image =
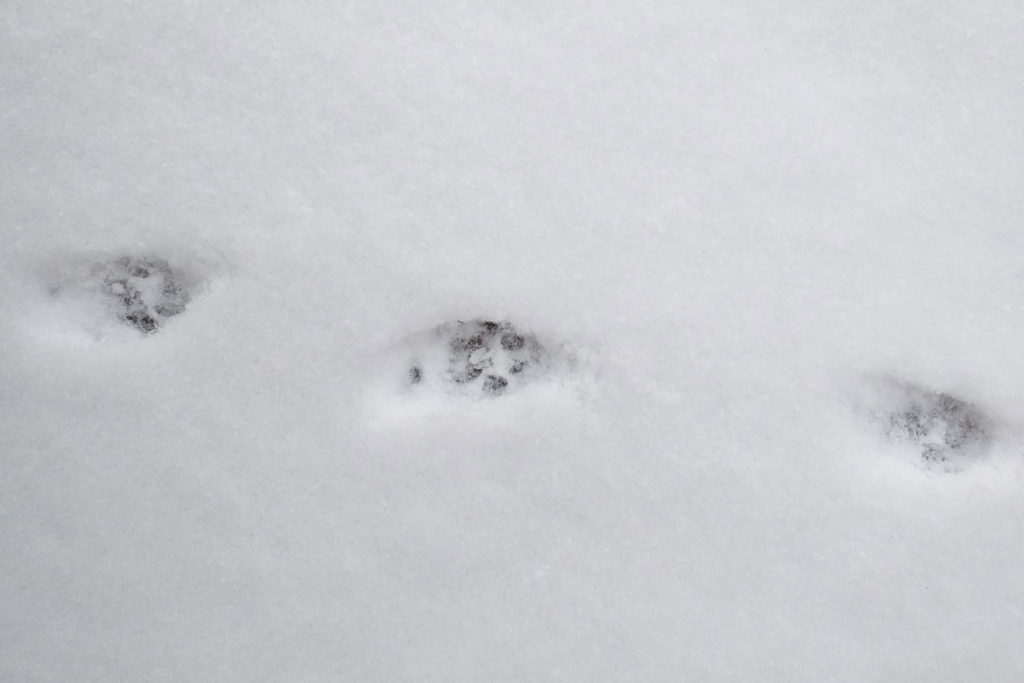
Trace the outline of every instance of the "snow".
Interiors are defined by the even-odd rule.
[[[8,0],[0,9],[0,239],[0,678],[12,681],[461,681],[500,680],[1019,681],[1024,670],[1024,470],[1024,359],[1024,128],[1024,11],[1018,2],[791,3],[719,2],[398,3],[275,2],[139,3]],[[447,353],[430,331],[463,319],[508,321],[555,353],[542,376],[497,398],[406,382],[410,356]],[[163,259],[189,284],[188,306],[149,335],[125,325],[94,275],[123,257]],[[926,404],[948,395],[984,417],[984,447],[954,471],[929,466],[918,444],[890,437],[908,386]]]

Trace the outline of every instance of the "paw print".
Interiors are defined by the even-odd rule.
[[[443,347],[441,367],[433,369],[442,381],[452,387],[477,391],[486,396],[501,396],[539,364],[544,356],[544,350],[534,336],[519,332],[509,321],[477,319],[444,324],[436,329],[434,337]],[[414,360],[408,370],[409,384],[418,385],[426,380],[431,371],[422,360]]]
[[[921,388],[909,386],[904,388],[902,406],[889,416],[888,435],[895,441],[912,444],[920,451],[922,459],[926,465],[952,470],[963,468],[967,460],[981,456],[987,448],[989,439],[988,421],[980,411],[968,403],[948,394],[931,392]]]
[[[155,332],[167,319],[183,312],[190,299],[189,293],[165,260],[153,258],[138,258],[125,256],[117,259],[102,268],[101,291],[111,300],[118,319],[146,334]]]

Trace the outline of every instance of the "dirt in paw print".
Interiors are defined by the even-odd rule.
[[[920,387],[905,385],[902,389],[902,405],[889,416],[888,435],[896,441],[914,445],[920,452],[922,460],[927,466],[947,470],[960,470],[970,462],[984,455],[989,443],[989,421],[979,409],[964,401],[948,394],[929,391]]]
[[[156,258],[123,256],[103,267],[102,282],[102,291],[112,300],[116,314],[120,320],[146,334],[154,332],[168,319],[184,311],[190,299],[188,291],[166,261]]]
[[[462,392],[469,391],[480,395],[496,397],[505,394],[532,372],[538,370],[546,352],[534,336],[521,332],[511,322],[485,319],[445,323],[435,330],[435,338],[443,347],[443,360],[434,373],[445,383]],[[422,360],[413,360],[408,370],[409,384],[420,384],[431,373]]]

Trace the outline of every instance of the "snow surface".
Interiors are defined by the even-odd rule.
[[[1018,0],[867,2],[460,2],[6,0],[0,6],[0,673],[3,681],[1024,681],[1024,411],[1024,6]],[[402,386],[403,363],[427,330],[464,319],[510,320],[565,360],[520,391],[489,399]],[[887,439],[884,386],[914,386],[968,403],[986,418],[986,453],[958,472],[929,468],[914,445]],[[90,268],[125,256],[163,259],[190,279],[188,308],[145,336],[77,292]]]

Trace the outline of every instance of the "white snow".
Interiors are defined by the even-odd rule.
[[[7,681],[1020,681],[1024,671],[1024,355],[1024,6],[1014,0],[862,3],[653,2],[168,2],[7,0],[0,9],[0,679]],[[423,331],[467,319],[508,320],[571,359],[521,390],[491,399],[402,386],[405,359]],[[987,454],[956,473],[926,467],[914,445],[888,439],[878,378],[956,397],[984,413],[990,428]],[[148,336],[134,331],[81,289],[89,267],[124,255],[159,257],[189,275],[189,306]]]

